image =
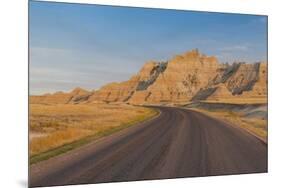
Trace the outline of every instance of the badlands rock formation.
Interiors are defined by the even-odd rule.
[[[94,93],[89,99],[90,102],[98,102],[102,101],[107,102],[125,102],[129,101],[136,92],[146,90],[150,85],[154,83],[157,78],[166,68],[167,63],[159,63],[153,62],[152,61],[146,63],[137,75],[132,76],[130,80],[124,82],[118,83],[111,83],[106,85],[99,90]]]
[[[267,65],[264,61],[263,63],[260,63],[258,74],[258,75],[257,79],[255,83],[251,89],[251,90],[243,92],[242,96],[255,97],[259,96],[263,96],[263,97],[267,98]]]
[[[140,90],[135,92],[136,96],[134,96],[128,101],[131,103],[149,103],[172,102],[180,102],[189,101],[200,89],[208,84],[211,78],[215,77],[215,72],[219,65],[215,57],[209,57],[200,54],[198,50],[193,50],[182,55],[178,55],[171,59],[166,65],[165,71],[161,72],[155,80],[154,83],[149,86],[144,90]]]
[[[75,89],[70,92],[71,93],[57,92],[53,94],[47,94],[40,96],[31,96],[30,99],[30,103],[33,104],[39,103],[40,104],[62,104],[73,103],[71,104],[79,103],[87,101],[90,96],[92,93],[81,88],[75,88]]]
[[[220,69],[217,70],[217,74],[210,84],[203,89],[202,89],[194,96],[192,100],[212,100],[221,98],[226,99],[234,99],[240,97],[267,97],[267,67],[266,63],[256,63],[252,64],[240,63],[234,63],[231,65],[225,64],[221,65]]]
[[[196,49],[176,56],[167,62],[158,62],[152,61],[145,63],[141,70],[137,74],[132,76],[128,81],[117,83],[116,82],[107,84],[95,92],[89,92],[80,88],[76,89],[69,93],[57,93],[50,95],[31,97],[31,103],[94,103],[105,102],[109,103],[113,102],[136,104],[182,103],[190,101],[207,100],[215,100],[223,98],[232,99],[242,97],[267,97],[267,63],[259,63],[250,64],[242,63],[220,64],[215,56],[207,56],[202,54]]]

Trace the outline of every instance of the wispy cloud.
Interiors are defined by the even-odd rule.
[[[66,91],[77,86],[93,89],[97,89],[102,85],[114,81],[121,81],[126,80],[140,69],[146,60],[167,60],[174,56],[190,49],[197,48],[208,55],[217,54],[222,62],[230,62],[234,59],[259,59],[266,54],[266,16],[257,16],[208,13],[177,12],[170,10],[153,10],[147,9],[140,11],[134,11],[130,8],[108,8],[100,6],[82,6],[74,4],[65,6],[62,13],[60,5],[38,6],[31,2],[30,19],[30,89],[37,93],[60,90]]]
[[[52,92],[57,90],[68,91],[78,86],[89,90],[96,89],[107,83],[114,81],[122,81],[128,79],[132,73],[118,65],[118,64],[124,66],[116,60],[112,61],[112,57],[105,59],[94,55],[66,49],[33,47],[30,50],[30,88],[31,94],[40,94],[48,92]],[[115,62],[116,64],[111,64],[105,61]]]
[[[237,51],[248,51],[250,49],[248,45],[244,44],[239,45],[227,46],[220,49],[220,51],[226,52]]]

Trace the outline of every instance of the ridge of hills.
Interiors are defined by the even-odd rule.
[[[216,57],[212,56],[207,56],[200,53],[198,49],[194,49],[183,54],[174,56],[170,61],[162,62],[150,61],[144,64],[140,71],[128,80],[120,83],[115,82],[107,84],[96,91],[88,91],[81,88],[76,88],[69,93],[59,92],[52,94],[47,94],[39,96],[30,96],[30,103],[51,104],[60,104],[95,103],[99,103],[103,102],[108,103],[151,104],[166,104],[185,103],[193,101],[203,101],[225,99],[230,100],[253,98],[267,98],[267,63],[263,62],[259,62],[251,64],[243,62],[235,62],[231,64],[225,64],[219,63]]]

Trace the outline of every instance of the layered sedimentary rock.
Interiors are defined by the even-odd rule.
[[[234,97],[230,91],[229,91],[225,85],[221,83],[222,84],[218,84],[214,89],[214,91],[210,96],[209,95],[207,99],[210,100],[228,99],[230,99]]]
[[[160,62],[150,61],[146,63],[137,74],[132,76],[128,81],[118,83],[114,82],[106,85],[94,92],[89,92],[78,88],[69,93],[63,93],[59,92],[52,95],[38,96],[31,98],[31,103],[80,103],[85,102],[90,103],[103,102],[112,103],[110,102],[137,104],[182,103],[183,102],[203,100],[215,100],[223,98],[228,99],[242,97],[267,97],[267,63],[257,63],[249,64],[241,62],[237,62],[230,64],[223,64],[219,63],[216,57],[203,55],[196,49],[180,55],[175,56],[170,60],[166,62]]]
[[[247,91],[252,90],[253,86],[254,86],[258,79],[259,72],[259,68],[260,64],[258,63],[253,64],[249,64],[241,63],[239,67],[236,71],[231,77],[227,79],[225,83],[228,89],[235,95],[241,94],[245,91]]]
[[[259,66],[259,71],[258,76],[255,83],[251,89],[252,90],[250,90],[243,92],[242,96],[257,97],[267,97],[267,76],[267,64],[265,62],[261,62]]]
[[[145,90],[152,84],[153,84],[161,72],[162,73],[166,68],[166,63],[165,62],[161,63],[151,61],[146,63],[137,75],[132,76],[130,80],[124,82],[118,83],[111,83],[107,85],[106,85],[93,94],[89,99],[90,102],[96,102],[100,101],[107,102],[127,102],[136,92]]]
[[[75,88],[75,89],[70,92],[71,93],[57,92],[53,94],[47,94],[40,96],[31,96],[30,99],[30,103],[49,104],[64,104],[71,103],[76,104],[74,103],[79,103],[87,101],[89,97],[92,93],[81,88]]]
[[[182,55],[178,55],[171,59],[168,63],[165,71],[160,74],[157,78],[154,83],[149,86],[145,91],[137,92],[134,94],[138,96],[133,96],[129,102],[132,103],[148,103],[171,102],[179,102],[186,101],[190,100],[195,93],[202,87],[208,84],[209,80],[214,77],[215,72],[219,65],[217,59],[214,57],[210,57],[200,54],[197,49],[186,53]]]
[[[266,63],[255,63],[251,64],[241,63],[234,63],[230,65],[226,64],[222,64],[220,68],[217,70],[217,74],[211,82],[205,88],[201,88],[198,93],[196,93],[192,99],[193,101],[200,100],[210,100],[222,98],[222,99],[226,99],[242,97],[266,96],[267,86],[267,68]]]

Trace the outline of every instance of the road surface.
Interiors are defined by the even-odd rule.
[[[30,186],[44,186],[80,184],[123,181],[144,180],[170,178],[202,176],[235,174],[246,173],[258,173],[267,172],[267,145],[262,142],[258,139],[245,131],[222,121],[192,110],[169,107],[154,107],[162,111],[158,117],[101,139],[97,142],[86,145],[80,148],[42,162],[32,165],[30,169]]]

